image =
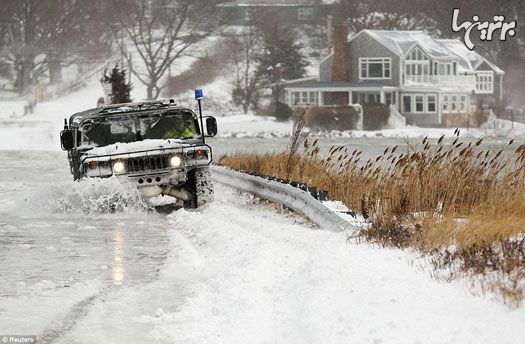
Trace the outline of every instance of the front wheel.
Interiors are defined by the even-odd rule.
[[[183,202],[184,208],[190,209],[194,209],[200,207],[205,204],[212,202],[214,198],[214,192],[213,185],[211,177],[211,171],[209,167],[204,167],[202,168],[198,168],[193,170],[188,173],[188,177],[185,189],[191,196],[189,200]]]

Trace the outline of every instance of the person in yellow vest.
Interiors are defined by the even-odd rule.
[[[188,139],[193,138],[193,133],[189,126],[186,125],[184,120],[180,119],[176,120],[175,125],[173,128],[166,131],[163,136],[163,139]]]

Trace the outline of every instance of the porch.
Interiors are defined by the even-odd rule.
[[[354,104],[375,103],[380,103],[388,105],[394,105],[399,104],[399,95],[397,88],[388,86],[363,85],[359,83],[333,83],[312,82],[299,85],[292,85],[285,87],[285,101],[292,109],[301,107],[314,106],[332,106],[337,105],[341,106]]]
[[[406,86],[418,86],[416,87],[424,86],[447,87],[453,87],[459,89],[466,90],[470,92],[477,89],[476,79],[476,75],[429,75],[425,74],[419,75],[408,75],[403,75],[404,80],[403,85]]]

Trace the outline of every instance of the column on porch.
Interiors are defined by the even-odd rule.
[[[385,93],[382,89],[380,92],[380,102],[381,104],[385,104],[386,103],[385,98]]]
[[[349,99],[348,101],[348,105],[352,105],[353,101],[352,102],[353,96],[352,91],[348,91],[348,95]]]
[[[320,90],[319,92],[318,90],[318,106],[323,106],[324,104],[323,93],[324,92]]]

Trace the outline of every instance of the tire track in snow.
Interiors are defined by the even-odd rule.
[[[87,315],[91,306],[100,299],[105,296],[106,296],[116,288],[112,287],[108,287],[97,293],[83,299],[72,306],[59,320],[55,320],[52,325],[43,331],[38,337],[38,342],[42,344],[48,344],[57,343],[62,338],[82,319]]]

